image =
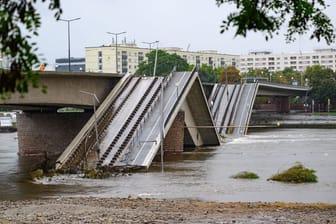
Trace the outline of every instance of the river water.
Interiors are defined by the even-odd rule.
[[[166,158],[164,162],[164,172],[161,172],[160,162],[155,162],[148,172],[142,172],[100,180],[84,179],[77,175],[67,175],[44,179],[34,182],[28,180],[26,168],[30,162],[26,160],[19,159],[17,155],[18,150],[16,133],[0,134],[0,199],[24,199],[46,197],[76,196],[117,197],[142,197],[180,199],[195,199],[217,201],[274,201],[297,202],[315,202],[336,203],[336,129],[271,129],[251,133],[247,136],[225,143],[219,147],[197,149],[195,152],[186,153],[182,156]],[[307,167],[315,170],[318,177],[318,183],[302,184],[292,184],[269,181],[266,180],[273,175],[293,165],[297,162],[301,162]],[[230,176],[242,171],[251,171],[256,173],[261,177],[256,180],[242,180],[229,178]]]

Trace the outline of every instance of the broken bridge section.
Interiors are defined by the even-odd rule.
[[[215,124],[219,134],[223,135],[229,135],[234,137],[238,137],[246,134],[254,102],[258,88],[258,83],[246,83],[242,84],[231,84],[225,85],[219,84],[215,84],[210,95],[209,102],[211,109],[212,114],[214,118]]]
[[[111,168],[123,166],[131,166],[148,168],[154,158],[171,127],[176,123],[181,127],[187,126],[178,134],[179,138],[168,138],[177,141],[182,141],[182,144],[196,146],[220,144],[216,131],[213,126],[213,120],[197,73],[193,70],[192,72],[174,72],[166,77],[140,77],[124,76],[99,107],[96,112],[64,151],[57,161],[55,169],[75,169],[81,166],[92,168],[97,167],[106,167]],[[165,145],[169,144],[166,139]],[[207,128],[197,128],[202,126]],[[97,125],[97,131],[94,130]]]

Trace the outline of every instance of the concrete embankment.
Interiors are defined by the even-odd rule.
[[[293,113],[289,114],[285,114],[265,113],[258,112],[252,114],[251,119],[250,126],[280,127],[287,128],[336,128],[336,116],[330,115],[319,115],[308,113],[293,114]]]

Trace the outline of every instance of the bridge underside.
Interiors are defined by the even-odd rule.
[[[87,109],[91,109],[93,106],[92,96],[82,93],[83,91],[96,94],[97,98],[102,101],[115,86],[121,78],[121,75],[96,73],[71,73],[49,72],[42,72],[39,81],[39,86],[47,86],[47,92],[43,94],[41,88],[30,88],[29,93],[22,95],[16,93],[11,95],[10,99],[2,102],[0,100],[0,108],[25,111],[55,111],[60,108],[67,107],[71,107]]]

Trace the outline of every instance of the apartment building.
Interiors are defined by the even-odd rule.
[[[288,67],[300,72],[303,72],[308,66],[319,65],[336,71],[336,49],[319,49],[312,52],[286,53],[278,54],[274,54],[269,51],[265,51],[251,52],[247,55],[240,55],[240,66],[239,68],[242,73],[247,72],[251,69],[267,69],[271,72],[282,70]]]
[[[139,64],[143,61],[147,60],[146,54],[152,49],[139,47],[134,43],[127,43],[124,41],[117,46],[114,44],[108,46],[90,47],[85,47],[86,72],[116,73],[118,67],[118,73],[124,74],[128,72],[133,74],[137,69]],[[219,53],[216,51],[185,51],[180,48],[161,48],[159,49],[164,50],[170,53],[175,53],[185,59],[189,64],[198,65],[206,64],[210,66],[217,67],[232,66],[239,67],[239,56]]]

